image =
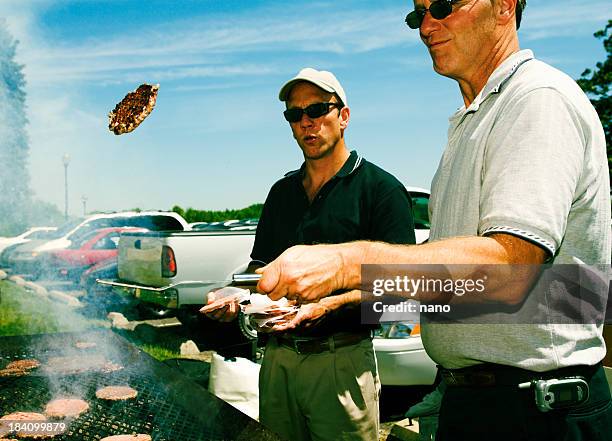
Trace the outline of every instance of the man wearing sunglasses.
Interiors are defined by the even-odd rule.
[[[485,292],[479,295],[441,294],[440,300],[465,312],[496,308],[498,321],[444,324],[422,321],[422,339],[428,353],[438,364],[447,386],[442,402],[437,440],[462,441],[520,439],[555,440],[612,440],[612,403],[601,361],[606,352],[602,329],[611,252],[609,182],[604,131],[593,106],[572,79],[536,58],[530,50],[520,50],[517,31],[525,4],[525,0],[415,0],[415,10],[405,18],[409,27],[417,29],[432,59],[434,71],[457,82],[465,105],[451,117],[447,145],[432,184],[430,243],[406,247],[372,242],[292,247],[263,269],[258,289],[274,299],[285,297],[313,302],[339,289],[359,289],[362,281],[361,264],[411,264],[411,279],[433,278],[420,264],[442,264],[455,280],[487,280]],[[571,300],[572,284],[597,279],[603,287],[590,296],[595,306],[583,303],[580,309],[597,311],[602,317],[569,321],[558,304]],[[538,274],[543,263],[572,264],[572,270],[592,278],[565,278],[550,284]],[[538,301],[540,293],[561,299],[560,303]],[[417,292],[414,298],[428,301],[427,293]],[[539,313],[539,319],[529,321],[529,312]],[[606,268],[601,274],[590,269]]]
[[[262,211],[251,256],[254,262],[271,262],[288,248],[298,244],[337,243],[359,240],[371,240],[402,244],[415,243],[414,227],[410,199],[405,187],[393,176],[363,158],[355,151],[349,151],[345,143],[345,134],[350,117],[346,94],[336,77],[330,72],[306,68],[280,88],[279,99],[287,105],[283,114],[304,157],[302,168],[288,173],[271,187]],[[373,325],[362,325],[359,307],[346,304],[353,295],[329,292],[330,296],[318,303],[302,305],[296,317],[288,323],[274,327],[269,335],[260,374],[260,422],[291,441],[329,440],[357,440],[370,441],[378,439],[379,418],[378,407],[380,388],[372,342]],[[227,321],[236,317],[238,307],[232,305],[208,316]]]

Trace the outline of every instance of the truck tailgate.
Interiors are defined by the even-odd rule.
[[[120,241],[118,259],[118,274],[120,279],[139,283],[155,287],[160,287],[168,284],[167,279],[162,278],[161,273],[161,253],[164,240],[158,235],[151,237],[143,235],[122,234]]]

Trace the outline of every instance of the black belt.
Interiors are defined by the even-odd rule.
[[[340,333],[322,338],[303,338],[287,335],[282,335],[274,336],[279,345],[283,346],[292,350],[299,354],[316,354],[328,351],[333,352],[335,349],[359,343],[364,340],[372,338],[372,334],[369,330],[368,332],[352,333]]]
[[[487,363],[477,365],[459,369],[447,369],[439,366],[440,373],[446,384],[451,387],[480,387],[503,386],[515,386],[520,383],[529,382],[533,380],[580,376],[584,377],[588,380],[599,368],[601,363],[591,366],[584,365],[565,367],[549,371],[541,372],[530,371],[516,367]]]

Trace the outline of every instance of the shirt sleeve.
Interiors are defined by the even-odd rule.
[[[268,245],[272,236],[273,232],[271,213],[271,203],[270,201],[272,192],[274,188],[272,187],[265,201],[260,218],[257,225],[254,243],[250,257],[251,259],[267,263],[271,261]]]
[[[553,256],[562,242],[570,209],[583,164],[585,141],[579,117],[567,99],[553,88],[536,89],[513,101],[503,110],[503,120],[494,126],[487,143],[482,178],[482,189],[480,197],[480,212],[479,235],[487,235],[495,233],[508,233],[525,239],[541,246]]]
[[[411,198],[403,185],[398,182],[397,184],[377,198],[374,205],[374,212],[372,220],[371,231],[372,239],[385,242],[399,244],[415,244],[414,220],[413,219]]]

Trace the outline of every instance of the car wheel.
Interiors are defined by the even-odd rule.
[[[243,336],[250,340],[253,340],[257,339],[257,332],[256,328],[254,324],[251,320],[251,316],[243,313],[239,312],[238,322],[239,328]]]

